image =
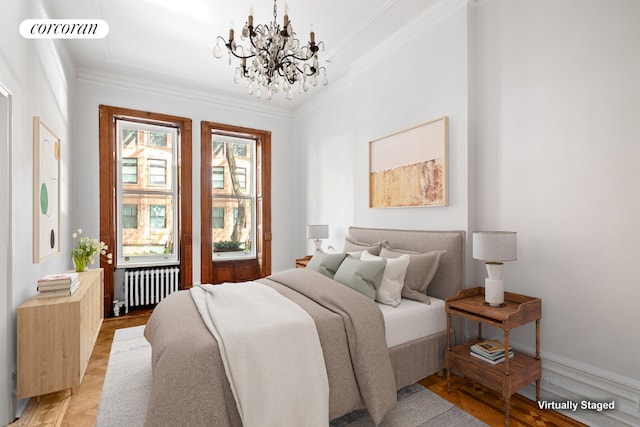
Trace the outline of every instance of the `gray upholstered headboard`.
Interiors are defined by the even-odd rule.
[[[464,287],[465,253],[466,231],[444,231],[404,230],[349,227],[349,236],[353,241],[373,244],[385,240],[390,248],[409,250],[419,252],[426,252],[438,250],[447,250],[446,254],[442,258],[437,272],[428,288],[428,294],[440,299],[444,299],[456,295],[458,291]]]

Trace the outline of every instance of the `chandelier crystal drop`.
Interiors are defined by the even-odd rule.
[[[225,45],[229,53],[229,65],[233,56],[240,59],[240,64],[236,69],[234,75],[234,82],[239,83],[243,78],[247,80],[247,93],[251,95],[255,94],[259,99],[264,91],[265,99],[269,99],[281,89],[287,99],[292,99],[294,87],[297,83],[299,93],[307,92],[310,86],[317,86],[319,78],[322,74],[322,85],[328,85],[326,68],[319,65],[318,54],[320,50],[324,51],[324,42],[316,43],[314,30],[310,31],[309,43],[302,44],[295,36],[288,14],[288,6],[284,8],[283,28],[277,22],[277,11],[276,0],[274,0],[273,15],[273,20],[269,25],[263,24],[253,25],[253,8],[250,9],[248,19],[243,28],[240,37],[241,41],[250,40],[247,46],[238,45],[235,40],[233,27],[229,31],[229,41],[225,40],[222,36],[218,36],[213,52],[216,58],[222,58],[222,51],[221,42]]]

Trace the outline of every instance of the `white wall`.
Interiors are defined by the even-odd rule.
[[[640,343],[633,330],[639,323],[640,284],[635,266],[640,256],[640,234],[636,222],[640,215],[640,171],[638,167],[640,119],[640,2],[633,0],[571,0],[559,1],[491,0],[477,4],[475,28],[474,79],[477,125],[471,141],[477,151],[477,224],[480,228],[508,229],[518,231],[518,261],[505,265],[507,289],[543,298],[542,349],[550,362],[565,364],[580,363],[579,370],[597,371],[604,379],[629,383],[636,394],[630,400],[637,402],[640,376]],[[513,334],[516,341],[530,341],[531,331]]]
[[[340,82],[331,83],[331,88],[315,99],[311,108],[307,106],[296,118],[294,129],[294,139],[298,145],[298,175],[302,190],[298,205],[297,221],[294,226],[300,237],[296,248],[298,257],[313,253],[314,247],[313,243],[305,239],[306,224],[329,224],[329,239],[322,244],[325,251],[329,245],[342,250],[344,236],[353,218],[353,153],[354,123],[350,114],[352,110],[351,87],[349,79]],[[329,87],[320,89],[325,91]]]
[[[0,410],[0,422],[6,423],[9,419],[8,414],[12,413],[14,404],[9,392],[12,387],[11,374],[12,370],[11,349],[13,345],[12,315],[11,256],[11,184],[11,149],[12,95],[0,81],[0,221],[0,336],[2,340],[0,355]]]
[[[68,79],[69,73],[51,40],[25,40],[18,33],[16,24],[27,18],[45,17],[37,1],[29,2],[12,0],[3,2],[0,17],[0,81],[13,95],[13,116],[11,149],[12,153],[11,208],[11,251],[10,308],[13,314],[12,323],[8,329],[11,335],[9,348],[0,345],[0,361],[11,360],[11,364],[15,370],[15,308],[36,293],[36,281],[41,275],[67,270],[71,265],[67,255],[70,249],[69,217],[70,195],[69,189],[70,151],[70,100],[69,93],[73,91],[73,82]],[[60,242],[61,254],[38,264],[33,264],[33,116],[39,116],[56,134],[61,140]],[[15,413],[15,399],[10,388],[3,382],[0,387],[0,425],[12,421]],[[9,409],[5,404],[9,400]]]
[[[306,182],[306,223],[329,223],[330,230],[329,244],[341,250],[348,225],[414,229],[467,229],[468,222],[467,127],[467,9],[465,1],[450,1],[442,4],[435,10],[417,17],[353,66],[350,76],[323,89],[327,93],[306,104],[296,115],[295,132],[304,146],[301,161]],[[369,141],[445,116],[449,117],[449,207],[369,209]],[[313,247],[308,243],[307,252]]]
[[[272,268],[273,272],[292,267],[297,254],[293,248],[300,237],[291,232],[290,225],[295,219],[295,213],[289,208],[299,193],[293,162],[295,151],[291,133],[291,118],[285,114],[271,111],[265,107],[265,114],[230,107],[222,104],[216,98],[180,90],[176,88],[161,87],[119,76],[106,76],[83,73],[77,84],[74,135],[75,144],[73,158],[73,192],[78,195],[73,204],[73,220],[74,228],[82,227],[85,235],[99,236],[99,176],[96,172],[99,166],[98,125],[98,106],[102,104],[185,117],[192,119],[193,185],[192,191],[193,227],[193,283],[200,283],[200,178],[200,121],[211,121],[272,131],[272,230],[273,234],[272,249]]]
[[[640,379],[640,341],[631,339],[624,328],[640,323],[636,304],[640,296],[640,285],[634,265],[640,255],[637,219],[640,215],[639,168],[640,98],[640,3],[636,1],[495,1],[480,4],[477,11],[477,72],[476,77],[478,126],[474,140],[478,154],[478,226],[518,231],[519,261],[507,265],[509,289],[543,297],[543,350],[576,360],[635,379]]]
[[[640,297],[640,284],[634,266],[640,256],[640,232],[634,224],[640,215],[640,168],[636,167],[640,156],[640,25],[640,2],[629,0],[541,0],[489,0],[458,2],[454,0],[409,25],[371,56],[354,65],[350,79],[304,107],[297,115],[295,132],[305,144],[301,154],[307,198],[305,216],[306,222],[327,222],[341,232],[332,234],[329,243],[341,248],[344,228],[349,224],[398,228],[439,229],[445,228],[514,230],[518,232],[518,261],[505,265],[506,290],[543,298],[542,340],[543,370],[543,397],[616,399],[618,410],[605,414],[589,413],[571,414],[593,425],[631,425],[640,421],[637,404],[640,393],[640,344],[632,330],[640,321],[636,305]],[[443,115],[450,116],[450,206],[444,208],[368,209],[368,141]],[[536,329],[529,324],[511,334],[513,345],[533,351]],[[486,275],[482,264],[471,259],[469,242],[467,286],[478,286]],[[344,159],[353,161],[352,173],[344,169]],[[333,211],[335,201],[345,210],[341,215]],[[401,63],[409,66],[398,73]]]

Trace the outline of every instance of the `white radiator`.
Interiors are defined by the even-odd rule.
[[[150,268],[129,270],[125,270],[124,277],[125,307],[125,313],[128,313],[130,307],[145,306],[159,303],[165,297],[179,289],[179,267],[164,267],[160,268]]]

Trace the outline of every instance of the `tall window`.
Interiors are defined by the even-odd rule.
[[[192,253],[192,122],[189,118],[104,105],[99,105],[100,238],[111,248],[118,268],[140,265],[175,264],[180,263],[180,289],[189,289],[192,285]],[[101,261],[104,272],[104,316],[111,316],[114,296],[114,266]],[[148,159],[166,160],[166,183],[149,186],[149,168]],[[165,205],[165,228],[152,228],[150,224],[151,218],[150,205]]]
[[[256,165],[255,161],[256,139],[218,135],[212,135],[211,141],[212,147],[212,152],[217,153],[212,156],[212,207],[214,215],[213,234],[213,259],[232,259],[255,258],[255,218],[256,202],[255,183]],[[233,220],[225,221],[225,217]]]
[[[201,275],[203,283],[235,282],[267,276],[271,271],[270,155],[271,134],[267,131],[209,122],[201,122],[201,171],[211,170],[211,175],[202,173],[201,190],[201,218],[202,232]]]
[[[177,151],[178,131],[176,127],[127,120],[116,119],[116,131],[118,143],[116,152],[117,160],[122,166],[117,176],[116,196],[117,200],[117,248],[116,267],[136,266],[162,263],[178,263],[178,246],[172,243],[178,226],[178,218]]]

